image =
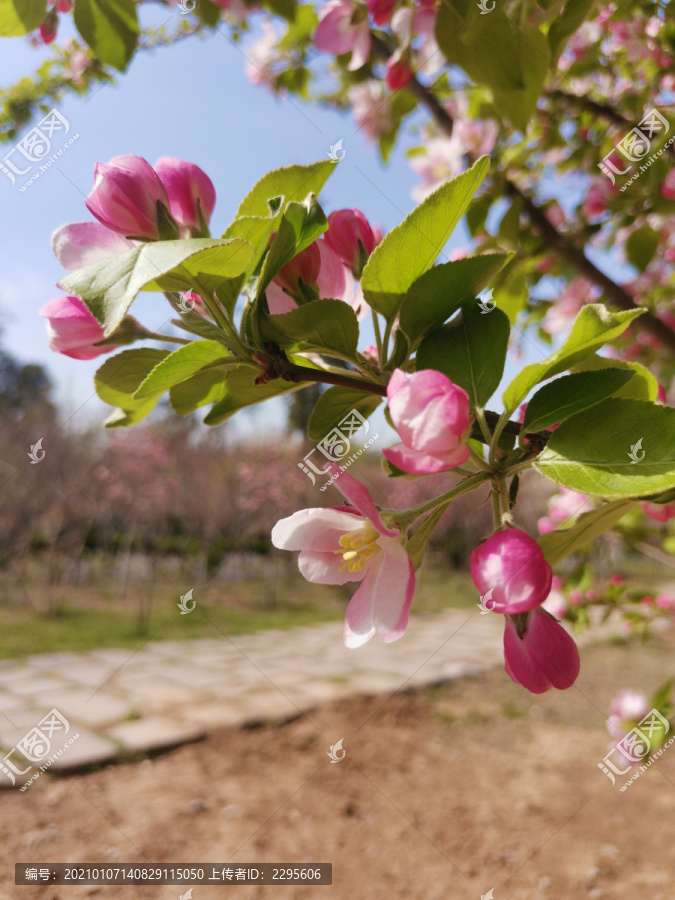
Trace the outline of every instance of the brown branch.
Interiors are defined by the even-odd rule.
[[[588,111],[614,125],[618,128],[629,129],[633,127],[633,123],[624,117],[620,112],[610,105],[596,101],[587,96],[579,96],[556,89],[544,93],[547,97],[554,101],[559,100],[582,110]],[[675,145],[671,144],[665,150],[675,156]]]
[[[602,289],[613,304],[624,310],[642,309],[622,287],[607,276],[588,259],[583,251],[555,228],[540,208],[512,182],[506,180],[506,193],[521,198],[524,211],[545,242],[579,273]],[[414,74],[408,87],[429,111],[442,131],[449,137],[453,131],[453,119],[428,88],[420,83]],[[661,320],[649,311],[645,311],[635,322],[636,327],[649,332],[666,346],[675,351],[675,333]],[[607,117],[616,123],[619,118],[624,125],[624,120],[609,107],[605,107],[591,100],[586,100],[589,109]],[[372,46],[377,56],[385,62],[392,52],[384,41],[372,34]],[[559,95],[564,92],[552,92]]]
[[[506,181],[506,193],[521,198],[524,211],[538,232],[551,248],[582,275],[600,287],[613,304],[624,310],[642,309],[633,300],[626,290],[607,276],[588,259],[582,249],[574,244],[554,227],[540,208],[512,182]],[[675,333],[661,320],[647,310],[637,321],[636,325],[649,332],[662,343],[675,351]]]

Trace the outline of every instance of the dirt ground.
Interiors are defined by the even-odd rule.
[[[511,683],[501,670],[418,693],[341,701],[280,727],[221,731],[206,740],[154,758],[62,779],[45,775],[27,791],[0,794],[0,838],[3,849],[0,886],[1,900],[78,900],[83,897],[176,900],[187,889],[178,886],[120,887],[14,887],[14,862],[125,863],[333,863],[333,886],[193,886],[192,898],[306,898],[479,900],[492,889],[494,900],[577,900],[582,898],[672,900],[675,853],[675,750],[667,752],[623,794],[596,767],[607,751],[606,710],[615,690],[631,687],[650,691],[675,671],[673,632],[639,643],[588,648],[582,655],[582,673],[575,689],[534,697]],[[346,758],[332,765],[326,751],[342,737]]]

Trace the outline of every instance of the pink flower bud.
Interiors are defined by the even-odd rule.
[[[169,202],[166,190],[156,173],[144,158],[128,155],[114,158],[109,164],[96,163],[94,185],[85,203],[90,212],[103,224],[124,236],[156,239],[160,238],[158,203],[162,203],[168,211]]]
[[[649,710],[649,705],[646,697],[641,691],[627,690],[623,690],[618,692],[611,702],[610,707],[610,715],[621,722],[629,722],[638,721],[644,717]]]
[[[314,242],[289,261],[276,275],[274,281],[286,292],[293,295],[301,294],[301,283],[307,286],[316,286],[321,268],[321,256],[319,246]]]
[[[661,189],[661,193],[663,197],[669,200],[675,200],[675,171],[671,171],[666,177]]]
[[[366,218],[360,210],[354,208],[334,211],[328,217],[328,229],[324,236],[326,242],[340,259],[344,265],[351,269],[356,278],[360,278],[363,268],[374,248],[376,243],[374,234]]]
[[[610,584],[616,586],[620,585],[624,583],[624,579],[622,575],[614,574],[609,579]]]
[[[163,157],[156,163],[154,168],[167,192],[171,214],[181,227],[192,229],[200,236],[208,236],[208,227],[215,204],[216,196],[214,187],[211,181],[201,168],[191,163],[172,157]]]
[[[412,70],[409,58],[409,50],[405,47],[401,47],[391,56],[387,63],[385,75],[385,81],[386,85],[390,91],[397,91],[401,90],[407,86],[412,78]]]
[[[440,372],[433,370],[422,370],[409,375],[397,368],[392,374],[387,389],[390,416],[402,442],[383,451],[384,456],[401,470],[411,474],[428,474],[447,470],[463,464],[469,458],[469,450],[465,442],[472,422],[469,406],[468,394]]]
[[[50,14],[46,20],[39,26],[39,32],[43,44],[48,45],[52,43],[56,39],[58,27],[58,18]]]
[[[583,593],[578,589],[572,589],[569,593],[568,598],[570,605],[578,605],[582,603],[584,599]]]
[[[367,4],[369,12],[375,23],[380,26],[389,24],[391,20],[396,3],[396,0],[368,0]]]
[[[569,688],[578,676],[580,668],[579,654],[574,640],[555,619],[542,609],[536,609],[515,621],[507,617],[504,635],[505,670],[511,679],[534,693],[542,693],[553,687],[561,690]]]
[[[112,351],[115,346],[95,347],[96,343],[104,339],[104,330],[80,298],[73,296],[61,296],[50,301],[39,310],[39,315],[48,319],[47,329],[50,349],[74,359],[87,360]]]
[[[57,0],[56,7],[59,13],[67,13],[72,10],[74,5],[73,0]]]
[[[548,596],[551,588],[552,570],[537,542],[523,531],[510,527],[505,530],[495,532],[492,536],[475,548],[471,555],[470,564],[471,577],[481,596],[490,591],[494,612],[509,614],[522,613],[540,606]]]
[[[659,504],[648,502],[642,502],[641,506],[644,512],[651,518],[660,523],[664,523],[675,517],[675,504]]]

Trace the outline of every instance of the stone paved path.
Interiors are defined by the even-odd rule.
[[[448,610],[438,614],[413,617],[404,638],[388,646],[375,639],[359,650],[347,650],[342,641],[342,622],[283,631],[268,631],[248,636],[175,642],[150,642],[137,651],[112,649],[44,654],[0,663],[0,747],[9,752],[53,707],[69,721],[70,734],[80,735],[49,767],[61,771],[178,745],[203,737],[208,730],[223,726],[287,720],[323,703],[354,694],[385,694],[474,674],[502,664],[503,617],[464,610]],[[12,786],[0,768],[0,787]],[[62,737],[54,736],[54,749],[66,743]],[[20,758],[16,753],[11,758],[16,764]]]

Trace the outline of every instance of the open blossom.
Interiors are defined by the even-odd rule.
[[[569,688],[579,675],[580,665],[578,650],[573,639],[555,619],[542,609],[535,609],[520,616],[507,618],[504,635],[505,670],[511,679],[534,693],[543,693],[552,687],[562,690]]]
[[[384,450],[383,455],[401,470],[411,474],[428,474],[444,471],[463,464],[470,456],[466,442],[472,422],[470,412],[468,394],[440,372],[433,370],[423,370],[408,374],[397,368],[392,374],[387,387],[387,394],[390,416],[402,442]]]
[[[675,504],[659,504],[648,502],[644,502],[640,505],[646,514],[657,522],[664,523],[675,517]]]
[[[246,49],[247,61],[245,68],[245,73],[249,83],[255,86],[262,85],[274,86],[274,73],[272,67],[281,57],[278,45],[281,39],[281,33],[266,19],[263,23],[263,35]]]
[[[639,691],[631,690],[623,690],[618,692],[611,702],[610,707],[610,715],[606,724],[611,735],[618,737],[622,737],[633,724],[638,722],[648,713],[650,708],[645,694]]]
[[[301,510],[277,523],[272,532],[272,543],[276,548],[299,552],[299,570],[309,582],[324,584],[344,584],[350,581],[362,581],[348,605],[345,618],[344,642],[350,648],[360,647],[377,633],[385,643],[401,638],[406,629],[415,583],[413,564],[401,542],[399,530],[386,527],[367,489],[336,464],[330,468],[337,479],[334,483],[353,507],[317,508]]]
[[[50,349],[74,359],[87,360],[117,349],[113,346],[98,347],[93,346],[104,339],[104,330],[80,298],[68,295],[58,297],[50,301],[39,310],[39,315],[48,320],[47,329]]]
[[[541,605],[547,597],[551,589],[552,571],[538,543],[526,533],[513,527],[496,532],[472,551],[470,562],[471,578],[482,597],[489,591],[493,610],[498,613],[509,614],[523,613]]]
[[[352,72],[364,66],[370,53],[371,45],[370,29],[366,10],[363,16],[359,7],[348,0],[329,0],[319,9],[319,22],[314,35],[314,43],[318,50],[335,55],[339,55],[352,51],[352,56],[347,68]]]
[[[168,211],[169,202],[166,190],[157,174],[146,160],[137,156],[128,155],[116,157],[109,164],[96,163],[94,185],[85,203],[90,212],[105,226],[127,237],[160,239],[158,204],[162,204]]]
[[[587,506],[588,496],[582,493],[561,487],[559,493],[552,496],[549,501],[548,515],[538,520],[538,529],[541,535],[554,530],[561,525],[569,527],[570,521],[590,508]]]
[[[409,167],[421,178],[422,183],[414,188],[411,193],[413,198],[420,203],[442,184],[460,174],[462,170],[462,164],[464,149],[458,136],[454,134],[449,138],[435,138],[426,142],[423,153],[417,153],[409,159]]]
[[[203,170],[194,164],[172,157],[163,157],[155,164],[154,169],[167,193],[170,211],[179,226],[190,231],[190,236],[208,236],[208,227],[215,204],[216,196],[213,184]]]
[[[358,208],[337,210],[328,215],[328,229],[324,236],[324,240],[340,259],[342,263],[350,269],[356,278],[359,278],[366,263],[376,244],[376,239],[372,229],[363,213]]]
[[[591,287],[588,282],[581,278],[575,278],[563,291],[560,296],[546,314],[543,320],[543,325],[546,331],[553,335],[567,331],[581,309],[586,303],[591,302]]]
[[[445,65],[445,59],[438,46],[435,39],[435,24],[437,13],[437,8],[433,4],[414,7],[402,7],[397,10],[392,19],[391,24],[392,29],[404,43],[409,42],[411,33],[418,39],[414,42],[417,49],[415,53],[415,68],[424,75],[433,76]]]
[[[371,140],[376,140],[391,129],[392,125],[391,109],[388,101],[385,96],[385,88],[381,81],[375,79],[371,79],[359,84],[353,85],[348,89],[347,96],[355,119],[359,127]]]

